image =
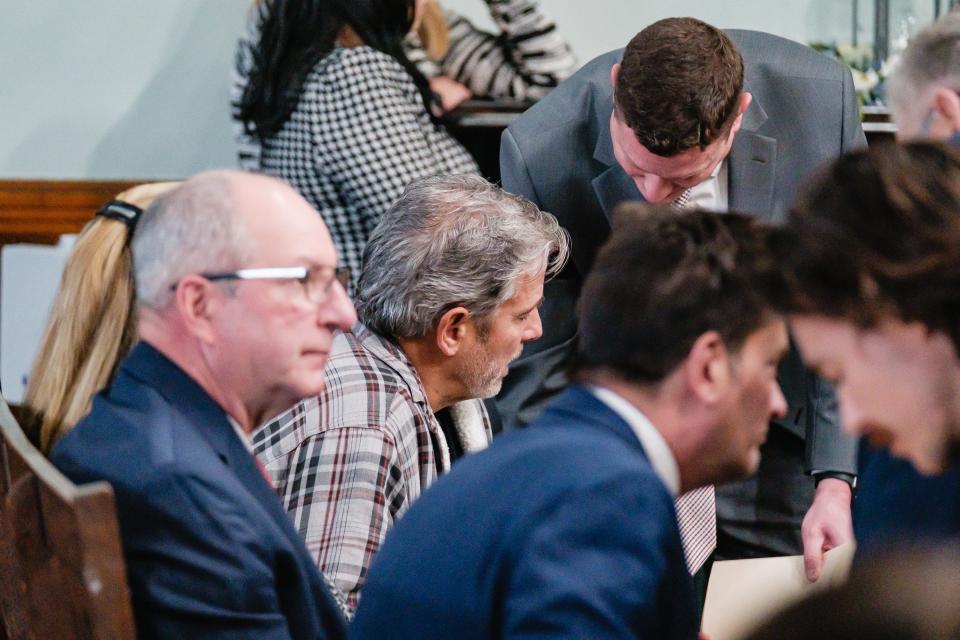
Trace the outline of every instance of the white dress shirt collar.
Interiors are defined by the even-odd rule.
[[[667,443],[661,434],[645,415],[631,403],[610,389],[591,385],[587,388],[603,403],[622,418],[631,428],[637,437],[647,456],[655,472],[674,498],[679,494],[680,480],[678,465]]]
[[[246,448],[252,455],[254,452],[250,436],[245,432],[243,430],[239,423],[229,415],[226,415],[227,419],[237,435]]]
[[[709,177],[701,183],[691,188],[688,193],[684,204],[685,208],[697,207],[719,212],[726,212],[728,208],[728,163],[725,158],[714,169]]]

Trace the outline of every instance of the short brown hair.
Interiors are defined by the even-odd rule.
[[[579,304],[579,342],[575,357],[574,374],[604,369],[632,383],[655,384],[663,380],[686,358],[696,339],[707,331],[717,331],[730,350],[738,350],[747,337],[775,317],[769,292],[780,287],[779,270],[767,247],[769,230],[751,216],[734,213],[721,214],[696,209],[680,212],[669,206],[649,206],[630,202],[618,208],[612,232],[585,281]]]
[[[734,120],[738,102],[743,90],[743,63],[741,55],[729,37],[717,28],[693,18],[667,18],[654,23],[637,34],[626,47],[615,87],[615,109],[617,116],[633,130],[641,144],[651,153],[668,157],[695,147],[703,149],[727,133]]]
[[[790,287],[781,307],[788,312],[826,315],[851,321],[862,327],[872,326],[884,317],[897,317],[905,321],[918,321],[950,337],[960,351],[960,155],[957,150],[942,144],[926,142],[901,145],[882,145],[839,158],[811,181],[790,213],[788,227],[775,241],[781,246]]]

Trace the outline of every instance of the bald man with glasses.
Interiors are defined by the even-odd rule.
[[[138,635],[147,638],[343,638],[346,632],[342,598],[319,573],[251,451],[248,434],[265,419],[323,388],[323,372],[335,331],[350,328],[357,318],[342,284],[336,253],[327,229],[313,208],[286,184],[268,177],[232,172],[213,172],[198,175],[156,201],[142,216],[132,240],[140,341],[120,364],[111,385],[94,399],[92,412],[58,442],[51,455],[54,464],[77,484],[105,480],[113,485]]]

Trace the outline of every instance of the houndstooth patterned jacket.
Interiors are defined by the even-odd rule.
[[[394,58],[367,46],[348,48],[338,46],[315,66],[302,86],[300,101],[280,132],[262,141],[248,134],[237,118],[241,98],[251,64],[251,48],[257,42],[256,19],[251,19],[251,28],[238,46],[233,94],[233,111],[241,167],[283,178],[298,190],[322,215],[337,248],[341,263],[351,269],[351,292],[357,284],[365,242],[383,214],[412,180],[429,175],[479,172],[475,159],[442,127],[432,122],[410,76]]]
[[[373,556],[396,520],[437,476],[451,468],[447,439],[431,408],[417,373],[399,347],[358,323],[353,331],[336,336],[325,373],[325,387],[319,396],[302,401],[251,434],[255,453],[270,474],[282,502],[320,568],[347,595],[348,605],[354,608]],[[484,448],[492,437],[490,420],[481,400],[471,400],[454,405],[452,413],[458,439],[465,452]]]

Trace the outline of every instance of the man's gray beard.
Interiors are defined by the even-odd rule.
[[[479,359],[465,364],[461,371],[461,378],[470,398],[490,398],[496,396],[501,389],[503,380],[499,375],[499,367],[492,371],[483,367],[490,362]]]

